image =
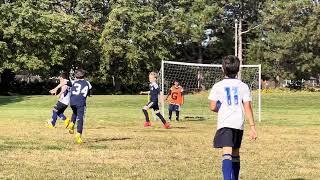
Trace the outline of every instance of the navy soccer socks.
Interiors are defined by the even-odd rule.
[[[240,156],[232,156],[232,165],[234,177],[235,180],[238,180],[239,176],[240,168]]]
[[[180,111],[176,111],[176,121],[180,121],[179,120]]]
[[[159,117],[163,124],[166,124],[166,120],[164,118],[161,114],[160,112],[159,112],[155,114]]]
[[[53,109],[52,120],[51,122],[53,126],[55,126],[57,118],[58,118],[58,115],[56,111],[54,110]]]
[[[147,110],[143,109],[142,110],[145,116],[146,122],[150,122],[149,117]]]
[[[62,120],[66,120],[66,116],[62,113],[58,115]]]
[[[233,167],[232,158],[231,154],[224,154],[223,157],[222,165],[222,169],[224,180],[232,180],[233,174]]]
[[[173,111],[169,109],[169,119],[171,122],[172,114]]]

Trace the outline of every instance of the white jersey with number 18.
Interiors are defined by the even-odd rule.
[[[248,85],[237,79],[224,79],[213,86],[209,95],[209,100],[216,101],[221,101],[221,106],[218,112],[218,116],[217,129],[220,129],[226,127],[243,130],[244,119],[243,102],[252,101],[251,94]]]

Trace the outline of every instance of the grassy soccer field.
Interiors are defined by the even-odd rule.
[[[213,135],[215,131],[215,119],[200,121],[186,121],[178,123],[172,123],[173,128],[168,130],[162,128],[160,122],[153,122],[153,128],[143,128],[143,116],[141,109],[145,102],[145,96],[95,96],[89,99],[84,134],[84,144],[80,145],[75,144],[73,135],[69,134],[63,127],[63,123],[59,120],[57,129],[46,129],[45,122],[49,119],[56,97],[48,96],[26,96],[24,97],[0,97],[0,179],[141,179],[221,179],[221,151],[211,148]],[[263,95],[263,107],[262,122],[257,124],[259,139],[255,142],[249,142],[247,131],[245,134],[241,154],[242,161],[241,178],[246,180],[269,179],[320,179],[320,173],[320,124],[319,101],[320,93],[307,93],[303,92],[291,93],[277,93]],[[198,108],[195,102],[193,108]],[[67,115],[71,114],[68,108]]]

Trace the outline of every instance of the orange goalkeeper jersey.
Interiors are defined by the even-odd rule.
[[[170,89],[170,96],[169,103],[172,104],[182,105],[183,103],[183,88],[180,86],[177,87],[173,86]]]

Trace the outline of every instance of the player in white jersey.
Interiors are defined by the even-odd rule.
[[[222,169],[224,180],[238,180],[240,169],[240,160],[239,151],[241,144],[244,126],[244,114],[247,118],[250,126],[250,138],[254,141],[257,137],[251,104],[251,94],[248,86],[236,77],[239,71],[240,63],[238,58],[234,56],[228,56],[223,58],[223,71],[225,75],[225,79],[217,83],[213,86],[209,95],[210,105],[211,110],[218,113],[217,131],[214,140],[214,147],[223,149]]]
[[[52,119],[48,122],[49,128],[54,128],[56,124],[57,118],[60,117],[64,122],[66,128],[67,128],[70,122],[70,118],[68,118],[63,114],[70,102],[71,90],[67,85],[65,85],[61,87],[61,91],[60,92],[57,96],[59,97],[59,99],[56,105],[54,106],[52,115]],[[61,73],[59,77],[60,83],[68,81],[67,78],[67,73]]]

